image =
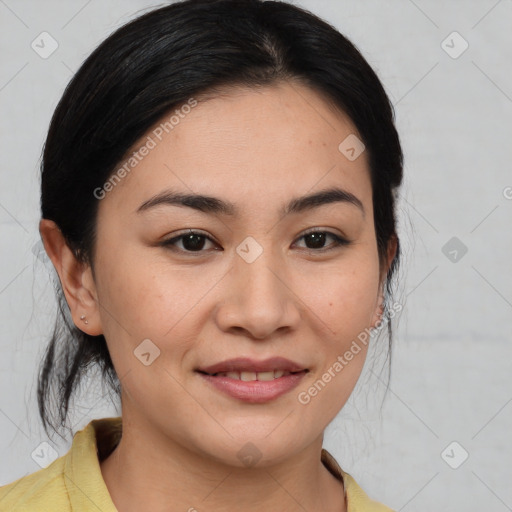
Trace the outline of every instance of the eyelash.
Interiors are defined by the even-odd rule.
[[[312,253],[325,253],[329,251],[337,249],[341,247],[350,245],[352,242],[329,231],[318,229],[312,229],[301,235],[297,240],[303,239],[305,237],[312,234],[326,234],[334,239],[334,245],[328,248],[316,249],[302,248],[306,251]],[[176,248],[176,242],[187,236],[196,235],[207,239],[214,243],[216,243],[206,234],[200,231],[189,229],[187,232],[167,240],[162,241],[159,245],[177,252],[183,253],[200,255],[205,252],[204,250],[192,251],[180,249]]]

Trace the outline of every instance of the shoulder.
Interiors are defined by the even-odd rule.
[[[342,473],[346,492],[348,508],[346,512],[395,512],[394,510],[379,502],[372,500],[358,484],[350,474],[342,470]]]
[[[102,456],[111,451],[119,439],[122,432],[120,416],[93,420],[84,428],[75,434],[69,451],[45,468],[20,478],[0,488],[0,512],[83,512],[92,509],[107,512],[116,512],[102,476],[98,455]]]
[[[390,508],[378,502],[371,499],[358,484],[354,478],[340,467],[334,457],[326,450],[322,449],[321,459],[324,464],[331,473],[343,482],[347,507],[347,512],[395,512]]]
[[[64,473],[64,465],[66,456],[62,456],[51,463],[48,467],[22,477],[6,485],[0,487],[0,511],[18,512],[36,512],[57,511],[62,512],[71,510],[63,475]]]

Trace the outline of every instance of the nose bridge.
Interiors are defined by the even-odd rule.
[[[294,303],[293,294],[286,285],[286,277],[283,272],[283,268],[275,252],[269,248],[265,248],[253,238],[247,237],[236,249],[237,254],[234,255],[231,275],[230,292],[226,301],[219,312],[219,320],[223,328],[238,327],[250,332],[252,336],[259,338],[268,336],[275,330],[285,326],[290,327],[296,324],[299,318],[299,313]]]
[[[258,259],[251,263],[241,261],[237,262],[240,277],[243,283],[241,293],[243,298],[254,305],[258,304],[262,305],[267,304],[270,306],[273,301],[278,301],[283,293],[281,289],[282,284],[275,274],[276,270],[270,270],[277,266],[274,259],[267,253],[264,257],[263,253]]]
[[[270,248],[257,247],[255,241],[249,240],[237,247],[239,258],[235,258],[236,272],[243,284],[240,290],[238,299],[252,309],[253,313],[257,315],[259,310],[261,315],[267,316],[270,310],[277,316],[279,307],[285,298],[283,295],[282,284],[273,273],[271,269],[280,267],[273,252]],[[242,252],[248,249],[247,253]],[[250,258],[245,258],[246,254]]]

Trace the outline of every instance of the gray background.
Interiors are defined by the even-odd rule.
[[[371,353],[352,398],[326,432],[325,446],[372,497],[400,511],[512,511],[512,452],[511,441],[512,399],[512,277],[511,266],[512,174],[511,170],[512,100],[512,0],[448,1],[405,0],[381,1],[302,0],[295,2],[328,20],[357,45],[382,80],[394,104],[405,157],[405,180],[399,199],[399,232],[403,248],[400,301],[405,307],[396,326],[391,385],[381,409],[384,387]],[[0,39],[2,62],[0,73],[1,140],[0,191],[1,264],[0,269],[0,454],[0,486],[40,468],[30,455],[44,441],[63,456],[71,444],[46,437],[38,419],[35,393],[37,371],[53,318],[53,292],[43,260],[35,258],[33,248],[38,241],[39,195],[38,161],[51,114],[73,72],[100,41],[139,12],[158,4],[144,0],[72,1],[0,0]],[[94,418],[119,414],[105,398],[105,391],[92,382],[75,405],[73,420],[75,432]],[[59,43],[55,53],[44,59],[30,47],[45,30]],[[465,41],[470,46],[459,56]],[[461,464],[465,451],[470,456]]]

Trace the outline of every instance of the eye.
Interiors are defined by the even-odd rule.
[[[162,241],[160,245],[171,249],[178,252],[192,253],[194,252],[198,253],[205,252],[204,249],[208,242],[217,245],[208,235],[200,231],[190,229],[185,233],[181,234],[170,239]],[[329,231],[323,231],[319,229],[309,231],[301,236],[298,240],[304,239],[306,243],[305,249],[315,252],[324,252],[335,249],[341,246],[349,246],[351,242]],[[334,242],[329,246],[325,247],[326,240],[330,237]],[[178,246],[181,242],[181,247]]]
[[[205,252],[203,249],[208,241],[214,243],[212,239],[205,234],[199,231],[189,229],[187,232],[167,240],[162,241],[160,245],[167,247],[178,252]],[[182,248],[178,247],[180,241]]]
[[[345,246],[350,245],[351,242],[329,231],[323,231],[318,229],[308,231],[297,240],[305,239],[306,243],[306,248],[315,252],[324,252],[335,249],[341,246]],[[325,242],[330,237],[335,241],[325,249]]]

